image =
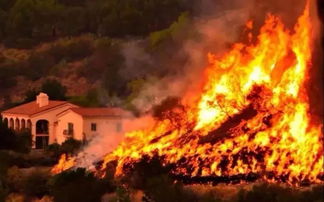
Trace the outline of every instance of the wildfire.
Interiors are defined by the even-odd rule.
[[[135,163],[145,155],[151,157],[156,155],[160,156],[164,164],[176,164],[172,174],[195,177],[200,176],[233,176],[242,174],[257,173],[267,180],[277,180],[283,177],[292,184],[304,181],[320,182],[319,176],[324,175],[323,141],[322,126],[313,124],[310,118],[307,92],[304,85],[307,79],[312,57],[312,28],[310,20],[309,5],[307,5],[303,13],[299,18],[293,30],[289,30],[285,27],[280,18],[269,14],[254,43],[250,32],[248,44],[240,43],[234,44],[231,50],[222,55],[208,54],[209,65],[206,69],[204,86],[195,106],[184,106],[184,111],[174,110],[169,112],[171,117],[177,117],[158,121],[151,128],[126,134],[126,139],[119,145],[117,149],[105,156],[102,170],[109,161],[117,160],[117,168],[116,175],[122,175],[124,166]],[[52,172],[58,172],[73,166],[74,160],[67,160],[64,156]],[[249,21],[246,25],[246,30],[253,29],[253,22]]]
[[[65,170],[72,168],[75,164],[75,158],[71,157],[73,158],[68,158],[66,154],[62,154],[58,163],[52,168],[51,172],[55,174],[59,173]]]

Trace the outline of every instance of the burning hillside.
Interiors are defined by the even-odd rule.
[[[283,181],[292,184],[298,184],[302,182],[318,183],[323,182],[323,139],[322,126],[313,122],[309,113],[308,94],[305,84],[309,78],[307,73],[312,66],[312,27],[308,3],[303,13],[299,18],[293,30],[287,29],[279,17],[269,14],[257,37],[252,36],[253,21],[249,21],[246,25],[248,42],[234,44],[230,50],[221,54],[208,54],[209,65],[205,71],[204,84],[200,93],[195,96],[185,97],[174,105],[172,109],[162,113],[162,119],[157,121],[150,128],[126,134],[125,140],[112,152],[106,155],[100,169],[104,170],[108,162],[117,161],[117,170],[115,175],[123,175],[123,170],[133,165],[144,157],[152,158],[158,156],[164,165],[173,164],[172,175],[191,178],[245,176],[253,174],[268,181]],[[64,155],[59,163],[52,170],[55,174],[72,167],[77,163],[78,159],[74,158],[67,159]]]

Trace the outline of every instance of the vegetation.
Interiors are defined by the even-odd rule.
[[[145,36],[151,32],[165,28],[173,22],[179,15],[182,12],[190,9],[191,5],[190,1],[172,0],[162,0],[164,1],[154,0],[137,1],[127,0],[123,1],[113,0],[94,0],[73,1],[63,0],[43,0],[39,1],[31,0],[2,0],[0,6],[0,34],[2,41],[8,46],[24,48],[32,46],[42,41],[46,41],[54,39],[58,37],[69,37],[79,35],[85,33],[90,33],[102,36],[116,37],[135,36]]]
[[[73,103],[83,106],[122,106],[137,111],[136,106],[130,104],[142,88],[134,88],[133,84],[137,81],[147,82],[152,77],[160,78],[169,74],[174,74],[173,69],[161,64],[172,63],[173,57],[162,57],[161,53],[171,54],[167,47],[182,42],[192,34],[186,31],[190,21],[193,7],[192,2],[185,0],[152,0],[138,1],[128,0],[124,1],[114,0],[89,0],[83,1],[43,0],[39,1],[31,0],[2,0],[0,4],[0,48],[4,50],[0,54],[0,89],[3,93],[4,103],[0,108],[4,109],[33,100],[36,94],[40,91],[48,93],[51,99],[68,100]],[[139,58],[130,63],[125,52],[126,46],[138,39],[142,40],[138,46],[147,57],[156,60],[156,64],[160,64],[158,68],[144,59]],[[64,78],[71,78],[77,82],[81,80],[85,82],[84,86],[77,87],[73,82],[63,83]],[[12,101],[11,89],[21,90]],[[176,51],[176,45],[172,50],[172,56]],[[27,81],[32,85],[24,85]],[[130,68],[130,64],[135,67]]]
[[[324,187],[322,186],[316,186],[308,190],[304,191],[297,191],[294,189],[290,187],[285,187],[269,184],[262,184],[253,186],[252,191],[241,190],[238,197],[238,201],[241,202],[259,201],[260,202],[279,202],[283,201],[300,202],[304,201],[315,202],[323,202],[324,200],[323,196],[324,192]]]
[[[47,181],[49,177],[48,173],[44,173],[40,171],[35,170],[24,179],[23,188],[23,193],[27,196],[31,198],[35,197],[40,198],[48,194],[49,191]]]
[[[64,202],[74,201],[85,202],[96,201],[100,201],[101,197],[105,192],[106,187],[104,181],[95,177],[92,173],[87,172],[83,169],[80,168],[76,170],[68,172],[64,172],[53,177],[49,182],[51,195],[53,196],[55,201]]]
[[[8,128],[7,123],[3,123],[2,117],[0,117],[0,150],[4,150],[2,149],[17,151],[15,152],[27,153],[30,151],[32,143],[31,136],[31,134],[29,130],[23,130],[16,132],[11,129]]]
[[[57,159],[63,154],[75,154],[82,146],[84,144],[80,141],[76,140],[72,138],[69,138],[60,145],[56,143],[49,145],[46,149],[47,154],[52,157],[52,158]]]

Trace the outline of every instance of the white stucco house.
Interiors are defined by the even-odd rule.
[[[129,116],[127,112],[119,108],[83,108],[65,101],[49,100],[49,97],[44,93],[40,93],[34,101],[11,108],[6,110],[1,113],[3,121],[8,124],[9,127],[15,130],[30,129],[31,131],[33,142],[33,148],[40,149],[45,148],[48,144],[58,143],[60,144],[69,138],[85,141],[90,139],[97,135],[104,135],[110,133],[123,133],[123,120]]]

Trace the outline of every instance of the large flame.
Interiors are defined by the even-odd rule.
[[[118,161],[116,175],[122,175],[124,165],[133,163],[141,159],[144,155],[152,157],[156,155],[161,156],[164,164],[175,164],[174,174],[194,177],[199,176],[229,176],[252,173],[257,173],[267,179],[277,179],[284,176],[289,183],[294,183],[306,180],[312,182],[319,182],[319,176],[323,176],[323,135],[320,126],[311,123],[309,112],[308,96],[304,85],[307,79],[308,70],[311,66],[312,40],[312,28],[310,20],[309,5],[307,5],[302,15],[298,20],[293,30],[287,30],[279,17],[268,15],[264,25],[255,41],[249,40],[248,44],[240,43],[234,44],[231,50],[222,55],[208,54],[209,65],[206,69],[204,86],[197,100],[196,105],[185,106],[183,110],[175,110],[168,112],[170,118],[160,121],[150,128],[126,134],[126,138],[113,152],[106,155],[104,159],[103,170],[107,163],[114,160]],[[54,173],[64,169],[59,165],[66,165],[62,160],[54,169]],[[252,29],[253,22],[247,22],[247,29]],[[67,165],[73,167],[74,158]]]

